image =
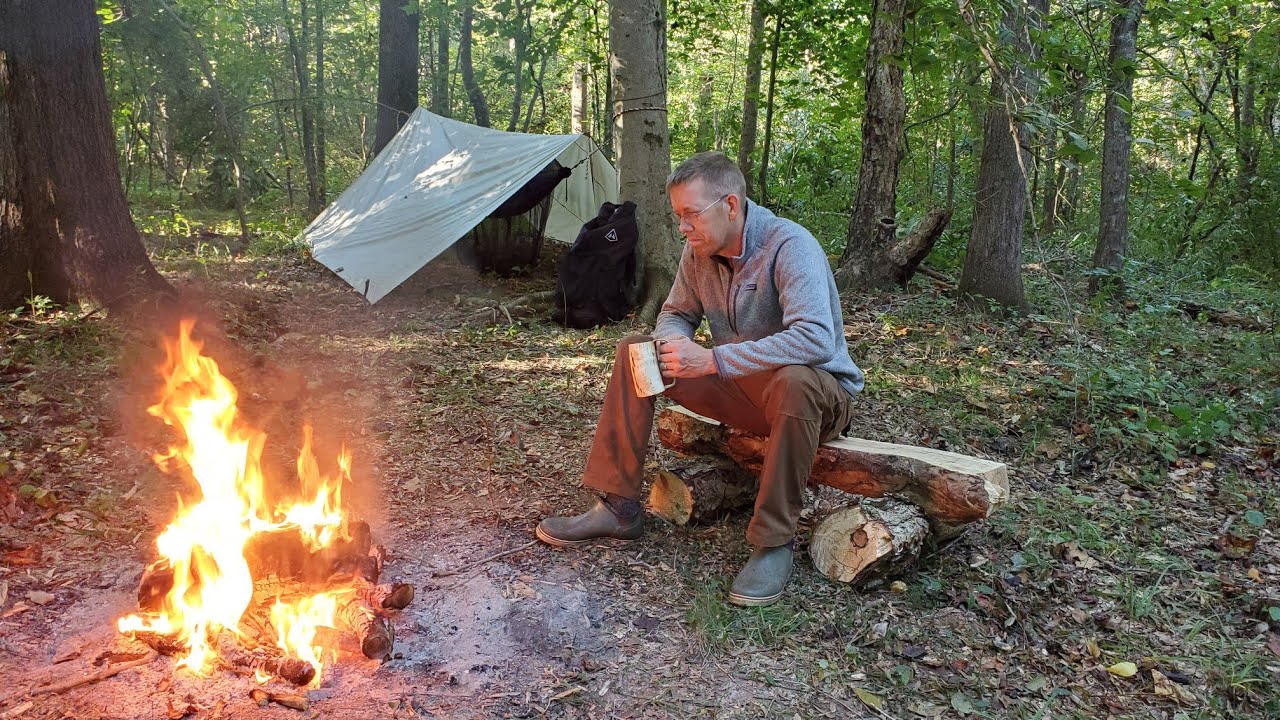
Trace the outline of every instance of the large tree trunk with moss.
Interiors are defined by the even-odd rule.
[[[1023,109],[1035,99],[1038,81],[1025,58],[1034,58],[1035,46],[1028,31],[1040,14],[1034,0],[1027,4],[1019,0],[1006,6],[1003,24],[1006,36],[1012,38],[1014,60],[1007,65],[998,65],[989,54],[993,75],[989,104],[984,120],[983,146],[975,195],[975,208],[972,229],[958,290],[968,305],[984,310],[991,301],[1001,310],[1028,311],[1021,273],[1023,239],[1027,213],[1029,172],[1032,160],[1029,129],[1022,119]]]
[[[104,83],[98,22],[93,3],[68,0],[5,0],[0,3],[0,304],[13,308],[32,295],[44,295],[60,303],[88,297],[112,309],[128,308],[173,291],[152,266],[130,217],[120,177]]]
[[[1129,163],[1132,140],[1132,118],[1131,111],[1137,31],[1145,0],[1122,0],[1116,7],[1116,14],[1112,21],[1109,57],[1110,78],[1105,104],[1102,177],[1098,236],[1092,267],[1113,272],[1118,271],[1127,252],[1130,170]],[[1096,274],[1089,279],[1089,290],[1092,295],[1100,289],[1100,276]]]
[[[379,153],[405,123],[418,104],[419,56],[419,13],[417,0],[380,0],[379,21],[378,100],[374,153]]]
[[[666,13],[664,0],[641,0],[637,2],[610,0],[610,19],[611,71],[613,90],[613,108],[620,201],[632,200],[637,204],[636,218],[639,234],[638,293],[639,317],[648,323],[654,320],[673,283],[681,246],[672,218],[665,190],[665,180],[670,171],[671,160],[667,110]]]

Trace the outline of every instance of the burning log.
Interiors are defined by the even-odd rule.
[[[255,535],[245,545],[245,556],[254,577],[275,576],[288,579],[298,579],[310,582],[323,582],[337,573],[357,574],[363,576],[368,572],[373,572],[372,582],[376,582],[385,558],[385,548],[379,558],[372,559],[371,529],[365,521],[354,521],[347,527],[350,537],[314,552],[307,547],[298,529],[290,528]],[[174,569],[167,559],[162,558],[145,567],[139,583],[138,604],[140,609],[147,612],[159,612],[163,607],[163,601],[174,586]]]
[[[372,583],[377,583],[383,568],[388,560],[388,553],[386,547],[380,544],[367,549],[367,553],[356,561],[354,571],[356,575]]]
[[[357,597],[376,610],[394,611],[403,609],[411,603],[415,594],[415,589],[413,585],[404,583],[374,584],[362,577],[355,577],[354,581]]]
[[[234,633],[223,631],[217,636],[216,649],[219,660],[224,666],[231,670],[251,673],[259,671],[299,686],[309,685],[315,677],[316,669],[306,660],[281,655],[263,648],[252,650],[245,649],[239,643]]]
[[[140,579],[138,591],[138,605],[141,610],[148,612],[157,612],[162,609],[164,599],[173,587],[174,581],[174,571],[168,560],[163,558],[146,566]]]
[[[394,636],[392,627],[388,621],[382,617],[358,595],[345,602],[340,602],[337,612],[338,619],[358,640],[362,653],[368,658],[382,660],[390,655],[394,644]]]
[[[187,645],[174,635],[165,635],[160,633],[148,631],[133,631],[128,634],[135,639],[151,648],[161,655],[172,656],[187,651]]]
[[[815,567],[826,577],[834,581],[860,585],[873,584],[907,567],[917,559],[922,545],[929,535],[929,524],[918,507],[890,498],[862,499],[859,503],[839,508],[820,521],[813,531],[809,551]]]

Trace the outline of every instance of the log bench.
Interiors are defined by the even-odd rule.
[[[818,570],[835,581],[868,584],[913,563],[927,537],[943,540],[956,536],[967,524],[986,518],[1009,498],[1008,470],[1005,464],[935,449],[841,437],[820,445],[809,481],[849,494],[848,504],[825,516],[814,529],[809,551]],[[753,504],[767,440],[699,415],[676,404],[660,410],[655,420],[661,444],[683,458],[658,472],[651,486],[649,510],[678,525],[705,521],[732,509]]]

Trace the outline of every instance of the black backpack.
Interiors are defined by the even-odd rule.
[[[606,202],[601,207],[596,217],[584,224],[575,241],[557,265],[556,305],[552,312],[553,321],[572,328],[585,329],[623,319],[635,306],[636,245],[638,238],[634,202],[628,201],[620,205]]]

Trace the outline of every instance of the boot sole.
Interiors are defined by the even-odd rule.
[[[783,593],[780,591],[774,595],[761,597],[740,595],[736,593],[730,592],[728,596],[728,600],[731,604],[742,607],[757,607],[770,605],[776,603],[781,597]]]
[[[620,543],[624,544],[632,542],[635,539],[627,538],[619,538],[612,536],[601,536],[579,540],[568,540],[555,537],[545,532],[540,525],[535,528],[535,537],[546,544],[556,548],[573,548],[603,540],[610,540],[616,543]]]

